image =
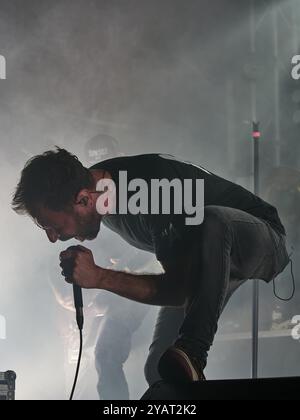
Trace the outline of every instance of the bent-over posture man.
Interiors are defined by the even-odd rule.
[[[260,279],[269,282],[287,266],[289,259],[285,244],[285,231],[275,208],[240,186],[230,182],[200,167],[166,156],[153,154],[110,159],[95,165],[88,169],[82,166],[78,159],[65,150],[59,148],[31,159],[24,168],[12,202],[15,212],[28,214],[43,229],[51,242],[64,241],[75,238],[81,241],[94,239],[98,234],[102,222],[134,246],[154,253],[164,269],[162,274],[134,274],[106,269],[96,266],[91,251],[81,246],[74,250],[68,249],[60,254],[62,273],[68,282],[74,282],[84,288],[104,289],[129,299],[143,303],[183,310],[183,319],[171,346],[162,352],[155,368],[163,380],[184,382],[204,379],[203,371],[206,365],[208,352],[213,343],[219,317],[228,299],[235,289],[247,279]],[[186,214],[177,214],[173,206],[169,214],[162,214],[161,207],[159,214],[120,214],[121,212],[99,215],[96,205],[101,193],[97,189],[98,182],[103,179],[112,179],[119,188],[119,171],[126,172],[128,180],[143,179],[149,186],[152,179],[178,180],[203,179],[205,187],[204,220],[200,225],[186,225]],[[121,198],[116,194],[117,205]]]

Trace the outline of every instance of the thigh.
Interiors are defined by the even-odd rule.
[[[280,243],[281,235],[274,231],[267,221],[256,217],[241,210],[226,208],[224,211],[224,216],[229,223],[232,236],[231,262],[230,273],[230,278],[241,279],[262,279],[268,281],[272,279],[278,270],[279,266],[278,255],[278,244],[274,239],[275,236]]]

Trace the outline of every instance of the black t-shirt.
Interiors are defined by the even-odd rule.
[[[187,179],[204,179],[204,206],[214,205],[234,208],[242,210],[257,217],[268,221],[273,228],[285,235],[285,230],[279,218],[276,208],[272,206],[242,187],[214,174],[202,167],[190,163],[177,160],[171,155],[148,154],[143,155],[114,158],[92,166],[91,169],[103,169],[109,172],[118,190],[119,184],[119,171],[127,171],[128,184],[132,179],[143,179],[150,185],[152,179],[166,179],[170,181],[174,179],[179,179],[183,181]],[[129,214],[123,214],[107,215],[103,217],[103,223],[109,228],[117,233],[129,243],[137,248],[154,253],[159,261],[166,261],[172,259],[188,250],[188,246],[199,231],[199,226],[190,226],[185,224],[186,214],[175,214],[171,206],[171,214],[167,215],[163,214],[139,214],[135,215]],[[149,202],[151,197],[149,192]]]

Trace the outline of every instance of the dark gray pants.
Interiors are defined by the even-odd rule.
[[[285,236],[273,229],[269,223],[240,210],[226,207],[212,206],[206,206],[204,221],[199,230],[199,242],[192,245],[190,257],[192,263],[189,275],[192,280],[193,290],[185,308],[164,307],[160,310],[154,332],[153,340],[145,367],[145,375],[149,385],[161,379],[157,370],[158,361],[165,350],[179,338],[184,341],[187,347],[200,358],[205,367],[208,352],[213,343],[217,328],[219,318],[227,302],[236,289],[248,279],[260,279],[269,282],[285,269],[289,261],[285,240]]]

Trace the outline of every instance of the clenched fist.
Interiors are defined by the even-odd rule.
[[[68,283],[74,283],[84,288],[89,289],[96,288],[100,288],[101,276],[103,269],[97,266],[96,266],[92,252],[88,249],[82,246],[70,246],[67,250],[60,253],[60,266],[62,269],[62,274],[65,278]]]

